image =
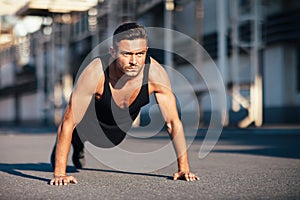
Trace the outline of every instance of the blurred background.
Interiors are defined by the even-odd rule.
[[[147,27],[159,27],[173,29],[189,36],[202,45],[216,64],[222,74],[227,96],[227,111],[224,115],[225,121],[224,125],[245,128],[250,126],[279,125],[300,125],[300,2],[296,0],[0,0],[0,126],[56,126],[60,121],[69,98],[77,72],[85,58],[97,44],[111,36],[112,32],[121,22],[136,21]],[[176,55],[170,56],[163,52],[152,55],[162,63],[170,65],[183,74],[190,82],[196,93],[201,110],[200,126],[205,128],[209,123],[211,110],[210,105],[209,89],[200,77],[195,77],[192,65]],[[199,55],[195,52],[191,52],[201,67],[211,67],[211,60]],[[172,38],[165,35],[166,46],[171,43],[173,48],[179,48],[185,45],[185,41],[176,41],[172,43]]]

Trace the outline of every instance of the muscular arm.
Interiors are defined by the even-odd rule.
[[[68,156],[71,144],[72,136],[73,131],[76,125],[80,122],[84,115],[94,93],[98,83],[100,83],[95,80],[101,80],[102,68],[100,59],[95,59],[85,69],[80,76],[71,96],[70,101],[67,107],[62,121],[58,128],[57,135],[57,141],[56,148],[55,161],[54,178],[50,182],[51,185],[66,185],[71,182],[73,183],[77,183],[77,181],[74,177],[66,175],[66,169]]]
[[[67,159],[70,148],[72,136],[72,134],[75,124],[73,119],[71,102],[66,110],[64,117],[61,123],[58,128],[57,135],[56,153],[55,158],[55,163],[54,176],[64,176],[66,175],[66,171]]]
[[[150,84],[155,95],[158,104],[167,127],[167,130],[172,140],[173,144],[177,157],[178,168],[178,172],[174,174],[174,180],[179,179],[184,179],[188,181],[198,180],[199,178],[197,176],[190,172],[190,168],[189,166],[187,149],[183,126],[181,121],[179,118],[176,105],[176,100],[171,88],[171,85],[167,74],[163,68],[154,60],[152,58],[151,63],[154,63],[149,79],[151,84]]]

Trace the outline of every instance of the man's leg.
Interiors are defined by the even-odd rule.
[[[84,145],[79,136],[76,129],[75,127],[72,137],[73,152],[72,159],[74,166],[78,169],[80,169],[84,167],[85,163],[84,149]]]
[[[51,155],[50,160],[53,170],[55,167],[55,159],[56,145],[56,141],[55,144],[52,150],[52,151]]]
[[[79,169],[83,168],[85,164],[84,149],[84,145],[79,136],[77,132],[76,127],[73,132],[72,139],[73,152],[72,159],[74,166],[78,169]],[[51,164],[54,170],[55,164],[55,159],[56,145],[54,145],[51,155]]]

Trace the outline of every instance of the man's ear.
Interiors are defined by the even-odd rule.
[[[110,47],[110,53],[111,57],[115,59],[116,57],[116,52],[114,48],[112,47]]]

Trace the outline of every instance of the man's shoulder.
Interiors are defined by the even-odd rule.
[[[168,76],[166,71],[162,65],[157,61],[153,58],[151,56],[151,62],[149,74],[149,78],[150,82],[166,82],[164,81],[168,80]]]
[[[102,67],[103,65],[104,59],[100,57],[97,57],[92,60],[91,61],[86,68],[87,71],[92,72],[98,71],[99,73],[99,70],[102,71]]]
[[[78,72],[80,73],[79,79],[80,81],[80,79],[84,81],[97,80],[100,78],[103,73],[102,64],[101,58],[97,57],[97,58],[92,59],[89,63],[83,70],[82,72]]]
[[[150,68],[152,72],[157,72],[164,71],[164,69],[160,63],[152,57],[150,57],[150,62],[151,60],[150,64]]]
[[[99,64],[99,62],[103,64],[104,66],[104,63],[107,63],[112,60],[110,59],[112,58],[110,54],[100,54],[102,55],[98,55],[92,58],[91,59],[89,63],[90,64],[95,62]]]

